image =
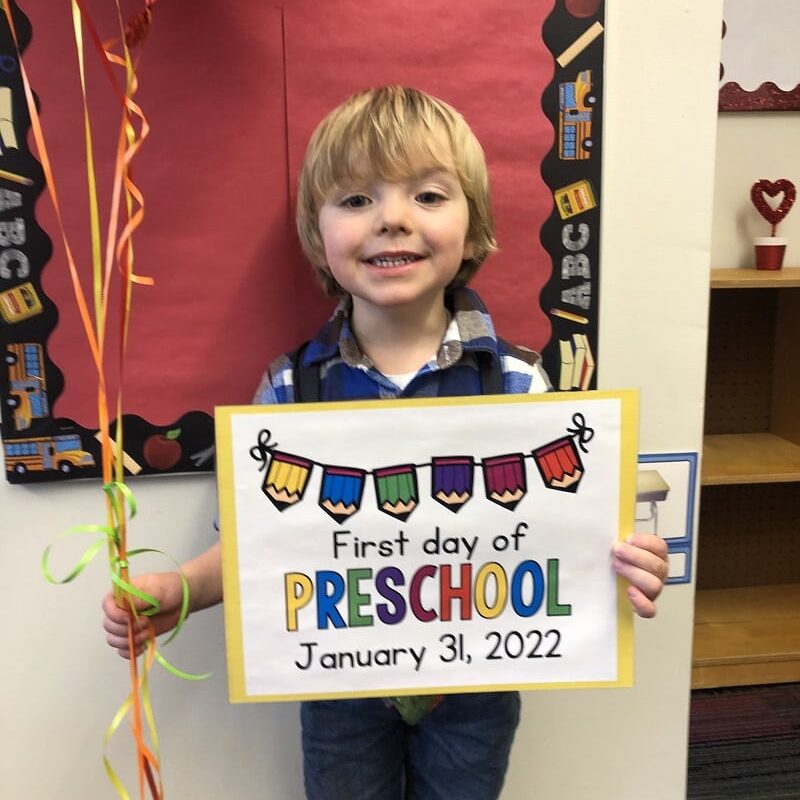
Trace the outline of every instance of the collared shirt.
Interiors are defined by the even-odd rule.
[[[303,355],[303,365],[319,364],[320,373],[320,400],[370,399],[481,394],[478,358],[490,358],[500,362],[503,376],[504,394],[544,393],[552,388],[541,364],[541,357],[533,351],[511,345],[497,337],[490,315],[476,293],[472,289],[461,288],[448,297],[449,323],[438,351],[402,389],[377,369],[359,347],[350,324],[352,305],[350,298],[343,299],[329,320],[310,342]],[[295,402],[293,359],[286,353],[274,361],[262,379],[254,399],[255,404],[278,404]]]

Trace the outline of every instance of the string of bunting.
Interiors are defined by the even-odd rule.
[[[525,459],[533,460],[546,488],[575,493],[585,472],[579,451],[588,452],[586,445],[595,434],[581,413],[572,416],[573,428],[566,429],[568,435],[549,442],[530,451],[492,456],[478,460],[468,455],[433,456],[430,462],[397,464],[371,470],[342,465],[325,464],[306,457],[279,450],[270,430],[262,429],[249,453],[264,474],[262,491],[279,512],[302,502],[315,466],[322,470],[318,506],[339,524],[351,517],[361,509],[368,476],[372,478],[377,509],[404,522],[421,503],[417,471],[423,467],[431,470],[431,498],[456,514],[474,495],[475,469],[480,466],[487,499],[512,511],[528,492]]]
[[[107,549],[111,581],[118,603],[129,610],[128,637],[130,651],[134,653],[135,622],[138,617],[151,617],[160,610],[158,601],[130,583],[129,560],[144,553],[166,554],[150,548],[128,549],[127,522],[137,514],[133,492],[124,484],[123,457],[122,390],[133,284],[152,285],[153,279],[135,274],[133,235],[144,219],[144,199],[132,176],[132,162],[150,131],[145,115],[133,98],[139,88],[130,48],[143,42],[151,24],[154,0],[145,0],[144,9],[125,24],[118,0],[113,0],[120,32],[119,37],[103,43],[83,0],[70,0],[82,98],[90,224],[92,305],[88,302],[65,227],[52,167],[31,85],[26,71],[10,3],[1,3],[15,45],[33,136],[53,207],[78,309],[96,371],[98,416],[103,486],[108,521],[103,525],[90,524],[71,527],[60,538],[91,534],[95,540],[64,579],[55,578],[48,564],[53,544],[44,549],[41,571],[50,583],[65,584],[78,577],[103,547]],[[208,676],[187,674],[173,666],[157,651],[153,628],[140,665],[136,658],[130,658],[130,693],[115,715],[104,736],[105,749],[128,714],[136,747],[139,796],[144,799],[146,787],[152,800],[163,800],[159,747],[149,691],[148,673],[156,661],[176,676],[194,681]],[[121,114],[105,243],[103,249],[84,59],[84,31],[88,36],[121,107]],[[108,324],[108,306],[115,267],[120,284],[118,367],[119,385],[115,399],[114,436],[112,440],[109,394],[104,367]],[[182,575],[183,591],[182,607],[178,624],[162,646],[175,639],[189,611],[188,584]],[[123,800],[130,797],[104,751],[103,760],[108,778]],[[114,66],[124,73],[124,83],[119,80]],[[113,51],[118,44],[122,53]]]

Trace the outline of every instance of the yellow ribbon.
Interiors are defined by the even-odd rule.
[[[68,529],[59,538],[90,534],[97,537],[63,579],[54,577],[48,563],[54,543],[45,548],[42,558],[42,571],[48,582],[60,584],[70,583],[83,572],[103,546],[107,545],[111,579],[118,602],[129,610],[128,635],[130,650],[134,653],[134,625],[138,616],[150,617],[160,612],[158,600],[132,585],[128,575],[130,558],[146,552],[164,555],[161,551],[144,548],[127,551],[127,520],[137,513],[133,494],[124,482],[123,463],[122,384],[133,284],[152,285],[152,279],[134,274],[133,234],[144,218],[144,200],[131,175],[131,163],[150,130],[140,106],[132,100],[139,87],[118,0],[114,0],[121,34],[122,56],[115,54],[100,39],[83,0],[70,0],[83,106],[90,225],[94,319],[90,312],[64,225],[52,169],[32,91],[23,62],[13,15],[7,3],[1,3],[17,52],[32,132],[52,201],[80,316],[95,366],[98,383],[97,396],[103,482],[108,521],[106,525],[83,525]],[[144,652],[141,671],[135,656],[130,659],[131,691],[106,730],[103,760],[109,780],[121,798],[128,800],[129,794],[113,769],[105,751],[112,737],[129,713],[136,746],[140,797],[144,798],[146,784],[154,800],[163,800],[158,739],[149,695],[148,674],[154,660],[177,677],[197,681],[209,676],[190,674],[174,667],[157,651],[153,627]],[[84,55],[84,27],[92,41],[122,108],[105,251],[105,265],[102,260],[102,245],[90,115],[86,87]],[[109,434],[110,422],[104,364],[108,306],[114,264],[121,279],[121,308],[119,357],[120,385],[116,400],[116,427],[114,443]],[[183,594],[178,623],[164,645],[172,641],[181,629],[189,610],[189,586],[176,562],[171,558],[181,576]],[[138,17],[138,41],[143,40],[153,0],[145,0],[145,12]],[[123,194],[126,221],[118,235],[118,220]],[[123,68],[125,76],[124,88],[119,85],[112,66]],[[152,748],[146,745],[143,717]],[[137,612],[135,599],[144,604],[144,609]],[[139,119],[138,135],[133,119]]]

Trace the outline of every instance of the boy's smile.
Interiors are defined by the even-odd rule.
[[[353,297],[354,311],[360,306],[376,308],[418,307],[422,311],[443,303],[444,290],[457,274],[464,259],[470,257],[472,248],[466,242],[469,220],[467,201],[456,174],[443,165],[417,171],[408,177],[390,181],[377,178],[334,188],[320,210],[319,223],[328,269],[342,288]]]
[[[368,262],[374,266],[384,268],[401,267],[419,260],[423,257],[415,253],[397,252],[388,252],[386,253],[381,253],[368,259]]]

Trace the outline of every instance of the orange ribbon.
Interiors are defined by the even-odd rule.
[[[130,47],[143,41],[152,18],[151,9],[156,0],[146,0],[145,9],[126,25],[122,21],[119,0],[114,0],[121,37],[104,46],[82,0],[71,0],[84,110],[93,266],[94,320],[91,314],[65,228],[51,163],[28,76],[24,66],[13,16],[8,3],[2,4],[16,49],[33,135],[53,205],[79,313],[96,369],[98,385],[97,400],[103,480],[109,524],[106,529],[115,533],[107,539],[116,596],[129,608],[128,637],[130,649],[134,653],[134,624],[138,615],[134,603],[135,591],[129,582],[125,508],[132,500],[123,482],[122,411],[123,366],[128,333],[133,284],[151,285],[153,280],[134,274],[133,235],[144,219],[144,199],[132,177],[132,161],[150,131],[145,116],[133,99],[138,87],[135,66],[131,60]],[[101,251],[90,121],[84,80],[83,43],[84,25],[120,103],[122,111],[116,156],[105,253],[105,265],[101,265]],[[161,660],[152,637],[140,673],[136,657],[130,659],[131,695],[119,710],[106,735],[106,744],[129,710],[136,747],[140,797],[144,799],[145,783],[153,800],[163,799],[156,731],[150,707],[147,676],[154,660]],[[119,363],[120,380],[116,401],[116,435],[113,444],[109,432],[110,417],[104,359],[109,292],[114,264],[119,272],[121,284]],[[108,776],[120,796],[127,800],[128,794],[104,756]],[[126,219],[121,231],[117,233],[123,192]],[[146,742],[142,715],[146,718],[153,749]],[[125,81],[122,86],[112,66],[124,70]],[[118,40],[122,45],[122,55],[117,55],[111,49]],[[137,134],[135,119],[140,120]]]

